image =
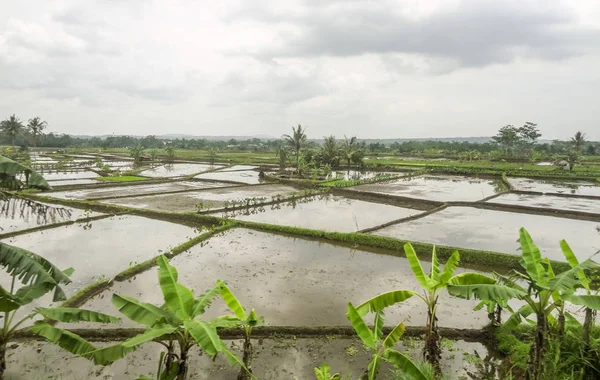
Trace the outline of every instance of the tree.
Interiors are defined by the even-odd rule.
[[[344,135],[344,140],[341,145],[341,150],[345,159],[347,163],[347,165],[349,168],[352,160],[353,153],[354,154],[358,149],[358,141],[356,137],[357,136],[354,136],[349,139],[345,136]]]
[[[287,147],[285,145],[281,144],[276,149],[276,155],[279,159],[279,169],[281,172],[285,171],[286,165],[287,165],[288,151]]]
[[[13,114],[7,119],[1,122],[0,123],[0,127],[1,131],[11,138],[11,144],[14,148],[15,144],[15,138],[20,134],[21,134],[24,127],[20,119]]]
[[[330,135],[330,136],[324,138],[324,143],[322,149],[321,147],[321,152],[322,160],[325,164],[329,164],[330,166],[335,167],[339,165],[340,150],[334,136]]]
[[[308,127],[302,127],[299,123],[297,127],[292,127],[292,131],[293,131],[292,135],[286,134],[282,136],[285,140],[288,146],[292,148],[295,153],[296,157],[296,166],[297,170],[299,169],[300,159],[300,150],[303,148],[307,141],[306,128]]]
[[[438,301],[442,291],[450,285],[457,289],[469,288],[474,284],[484,284],[497,287],[495,279],[478,273],[464,272],[454,276],[460,259],[458,250],[451,255],[442,269],[437,258],[434,246],[432,253],[431,269],[429,276],[425,274],[415,251],[410,243],[406,243],[403,248],[414,275],[423,289],[424,294],[410,290],[396,290],[379,295],[365,302],[356,308],[357,312],[362,316],[369,312],[379,312],[392,305],[403,302],[411,297],[415,296],[422,300],[427,307],[427,331],[425,335],[425,345],[423,351],[424,357],[434,368],[439,375],[441,354],[440,343],[440,337],[438,332],[437,317]]]
[[[130,156],[134,159],[134,164],[136,165],[140,164],[144,152],[144,148],[142,146],[138,145],[139,146],[134,146],[129,148],[129,152]]]
[[[492,138],[496,143],[503,147],[505,154],[513,153],[515,149],[519,144],[521,140],[521,137],[519,133],[519,129],[511,125],[507,125],[499,129],[498,134]]]
[[[197,344],[207,355],[214,356],[222,352],[232,365],[239,364],[244,368],[244,364],[239,358],[229,351],[224,343],[217,334],[217,327],[224,327],[239,326],[239,322],[233,318],[218,318],[212,321],[204,321],[201,317],[214,299],[223,292],[224,282],[218,280],[214,286],[195,298],[192,291],[178,282],[178,273],[175,267],[170,265],[165,255],[157,258],[159,283],[164,299],[164,305],[158,306],[141,302],[129,297],[113,294],[112,303],[121,313],[133,321],[145,326],[147,330],[141,334],[115,345],[102,348],[95,353],[95,358],[101,354],[105,361],[114,361],[122,358],[144,343],[156,340],[167,349],[167,353],[161,353],[157,377],[180,380],[185,380],[187,376],[189,350]],[[224,299],[229,306],[238,310],[240,306],[233,306],[230,293],[225,294]],[[258,322],[258,318],[250,322],[251,315],[247,317],[248,323]],[[158,339],[163,337],[167,342]],[[251,311],[252,316],[257,315]]]
[[[577,131],[575,135],[570,140],[572,147],[577,153],[581,153],[583,150],[584,144],[587,142],[587,138],[586,134],[580,131]]]
[[[31,119],[30,119],[27,126],[33,137],[34,148],[38,147],[37,146],[37,137],[42,134],[42,132],[47,126],[47,122],[40,119],[42,118],[38,117],[35,117]]]
[[[500,285],[474,284],[468,287],[449,285],[448,290],[450,294],[464,298],[470,298],[474,297],[484,301],[506,302],[510,298],[518,298],[526,303],[506,321],[505,328],[515,328],[529,316],[533,314],[536,318],[534,340],[531,346],[527,375],[527,379],[538,380],[543,379],[544,364],[543,360],[547,351],[549,322],[553,310],[561,310],[564,302],[568,301],[596,310],[600,308],[600,296],[596,295],[574,296],[575,290],[584,285],[582,271],[598,268],[598,264],[589,259],[579,264],[575,264],[568,258],[572,265],[571,269],[556,275],[553,270],[549,260],[541,257],[541,253],[526,230],[521,227],[520,232],[520,240],[523,271],[514,270],[507,275],[494,274]]]
[[[0,285],[0,310],[3,314],[3,323],[0,327],[0,380],[6,368],[5,356],[7,343],[12,339],[22,324],[38,316],[42,316],[49,320],[67,322],[76,322],[80,321],[110,323],[120,322],[119,318],[88,310],[64,307],[48,308],[37,308],[23,317],[15,319],[20,309],[47,294],[53,291],[53,302],[67,299],[61,286],[71,283],[69,276],[74,272],[72,268],[62,271],[44,258],[34,253],[8,244],[0,243],[0,266],[4,267],[12,279],[10,289],[5,289]],[[91,353],[97,349],[78,335],[53,326],[46,321],[42,320],[34,323],[32,331],[36,334],[46,338],[51,342],[76,355],[91,357],[96,355]],[[17,280],[22,284],[19,288]]]

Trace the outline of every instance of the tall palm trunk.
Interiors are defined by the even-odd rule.
[[[584,319],[583,330],[583,341],[587,349],[589,346],[590,340],[591,330],[593,326],[595,317],[597,312],[589,308],[586,308],[585,321]]]

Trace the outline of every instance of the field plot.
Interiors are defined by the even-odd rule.
[[[219,166],[213,166],[206,164],[164,164],[151,169],[148,169],[141,172],[140,175],[150,177],[178,177],[185,176],[210,170],[221,167]]]
[[[85,185],[96,184],[100,183],[98,181],[92,178],[88,178],[90,179],[81,179],[63,180],[47,181],[48,183],[51,187],[70,186]]]
[[[26,214],[24,218],[18,217],[12,218],[0,218],[0,234],[23,230],[46,225],[68,221],[76,220],[82,218],[99,215],[98,213],[91,213],[84,210],[53,205],[56,207],[60,207],[62,209],[44,216],[44,215],[37,216],[30,213]]]
[[[94,221],[87,223],[80,223],[5,239],[4,242],[13,245],[35,252],[53,263],[60,268],[74,267],[75,271],[72,277],[73,282],[64,288],[69,296],[83,287],[105,276],[109,278],[126,269],[131,263],[143,261],[157,255],[159,250],[166,250],[171,247],[179,244],[196,235],[193,228],[177,224],[133,216],[119,216]]]
[[[411,241],[417,241],[449,246],[518,254],[519,243],[517,241],[520,227],[525,227],[541,250],[543,255],[558,261],[565,261],[564,257],[560,250],[559,240],[564,239],[568,242],[579,259],[586,259],[600,249],[600,235],[597,230],[598,223],[555,217],[488,210],[466,207],[450,207],[446,209],[419,219],[394,225],[372,232],[373,234]]]
[[[261,183],[266,181],[258,177],[260,172],[251,170],[237,171],[227,171],[218,171],[201,174],[195,177],[199,179],[221,181],[230,181],[243,183],[250,184],[256,184]]]
[[[157,193],[162,192],[167,193],[177,191],[231,186],[233,184],[203,181],[183,181],[181,182],[173,182],[153,184],[139,184],[127,186],[110,187],[97,189],[87,189],[48,193],[47,195],[57,198],[70,199],[84,199],[105,198],[121,196],[132,196],[141,195],[149,193]]]
[[[357,180],[361,180],[373,178],[379,175],[383,175],[390,174],[400,175],[402,173],[384,172],[365,171],[349,170],[339,170],[337,171],[333,171],[328,178],[329,179]]]
[[[577,211],[600,214],[600,200],[580,198],[575,198],[545,195],[517,194],[504,194],[492,199],[488,202],[495,203],[521,205],[549,209],[547,208],[564,210]]]
[[[502,190],[502,185],[499,180],[474,178],[458,176],[435,176],[428,175],[399,179],[383,183],[361,185],[350,188],[353,190],[408,197],[413,198],[440,201],[473,201],[485,198],[494,194]]]
[[[244,186],[224,188],[218,188],[203,190],[196,192],[191,192],[171,194],[147,196],[103,200],[102,203],[113,204],[129,207],[156,210],[175,212],[189,212],[196,211],[199,204],[202,204],[204,209],[215,209],[223,207],[225,201],[237,200],[246,198],[261,197],[265,197],[269,198],[276,195],[283,195],[293,193],[297,191],[295,188],[283,185],[262,185],[258,186]]]
[[[171,260],[171,264],[178,268],[180,282],[199,294],[214,283],[216,279],[226,280],[243,304],[256,309],[265,319],[267,324],[295,326],[349,325],[344,313],[348,302],[359,303],[383,292],[398,289],[420,289],[405,258],[356,250],[323,243],[242,229],[235,229],[210,239],[205,247],[197,246]],[[83,307],[109,313],[115,311],[109,297],[114,293],[137,298],[142,301],[161,304],[162,296],[157,277],[157,272],[155,268],[135,276],[134,280],[115,283],[112,288],[89,300]],[[468,301],[441,296],[439,309],[444,311],[439,323],[443,327],[474,328],[483,327],[488,321],[486,312],[473,313],[472,308],[479,303],[475,300]],[[410,315],[410,325],[424,325],[426,318],[426,309],[416,297],[386,311],[386,324],[394,325]],[[221,301],[215,301],[205,316],[211,317],[226,314],[226,305]],[[123,326],[135,326],[134,322],[125,319]]]
[[[415,215],[424,211],[369,202],[330,195],[312,197],[292,202],[286,202],[277,205],[265,206],[263,212],[253,212],[246,215],[234,215],[235,219],[274,224],[285,225],[330,231],[352,232],[376,226],[390,221]]]
[[[334,372],[339,372],[351,379],[356,379],[363,373],[372,353],[366,350],[358,339],[329,337],[313,338],[301,338],[281,337],[276,339],[253,340],[255,358],[253,367],[255,376],[260,379],[271,380],[314,379],[314,368],[327,361]],[[156,365],[156,359],[164,348],[156,343],[148,343],[124,359],[106,367],[94,366],[92,362],[82,358],[76,358],[56,346],[41,342],[28,342],[9,349],[8,369],[5,375],[6,380],[53,379],[135,379],[140,375],[153,376]],[[462,341],[455,341],[443,348],[442,357],[442,367],[445,372],[465,377],[467,372],[475,373],[474,364],[464,360],[469,355],[473,356],[475,351],[485,358],[487,349],[481,344]],[[190,365],[189,372],[193,380],[228,380],[235,379],[239,371],[230,367],[224,357],[220,354],[214,361],[194,348],[190,353]],[[400,344],[401,350],[408,352],[416,359],[420,359],[420,344]],[[241,356],[241,341],[234,340],[227,343],[231,351]],[[378,379],[391,379],[390,366],[384,363]],[[99,347],[111,343],[97,343]]]
[[[548,180],[524,178],[511,178],[513,177],[507,179],[516,190],[531,191],[546,193],[554,193],[582,195],[600,196],[600,186],[591,182],[577,181],[553,180]]]
[[[40,173],[45,179],[49,181],[58,180],[83,179],[89,179],[98,177],[98,174],[91,171],[85,170],[70,170],[66,171],[57,171],[45,172],[41,171]]]

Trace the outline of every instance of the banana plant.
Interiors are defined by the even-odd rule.
[[[91,358],[96,349],[93,345],[77,335],[51,325],[50,321],[75,322],[83,321],[92,322],[113,323],[120,322],[119,318],[92,311],[75,308],[58,307],[54,308],[37,308],[22,317],[17,317],[20,313],[21,308],[26,306],[45,295],[53,291],[53,302],[65,300],[66,296],[61,286],[71,283],[69,276],[74,272],[72,268],[62,271],[44,258],[27,250],[6,244],[0,242],[0,265],[12,276],[10,288],[6,289],[0,286],[0,310],[3,319],[0,331],[0,379],[2,379],[6,366],[5,356],[7,343],[12,339],[23,324],[40,316],[46,317],[45,321],[37,321],[33,324],[32,331],[53,343],[74,354]]]
[[[323,363],[320,367],[315,367],[314,369],[317,380],[341,380],[341,375],[338,373],[331,374],[331,371],[330,367],[327,363]]]
[[[252,367],[253,349],[251,341],[252,328],[264,325],[264,318],[257,315],[253,308],[248,313],[227,285],[219,280],[221,284],[220,294],[230,310],[235,314],[232,316],[223,316],[212,320],[211,322],[214,326],[219,327],[236,328],[241,327],[244,332],[243,359],[243,365],[238,376],[237,380],[249,380],[252,376]]]
[[[541,252],[525,229],[520,228],[520,241],[522,257],[521,264],[525,271],[514,270],[508,275],[494,274],[500,284],[473,284],[469,286],[449,284],[448,289],[450,294],[464,298],[477,298],[484,301],[504,301],[515,297],[525,302],[524,306],[511,315],[504,325],[508,328],[513,328],[517,326],[531,315],[536,315],[536,329],[533,343],[531,347],[528,369],[528,379],[540,380],[543,375],[543,361],[548,341],[547,337],[549,322],[555,320],[551,313],[560,309],[565,301],[574,302],[595,310],[600,309],[600,296],[596,295],[580,296],[573,295],[577,288],[584,286],[581,279],[585,270],[598,268],[598,264],[590,259],[575,265],[569,270],[556,275],[553,270],[549,260],[541,257]]]
[[[493,278],[477,273],[465,272],[458,275],[454,275],[460,260],[458,251],[454,252],[449,258],[443,268],[440,266],[434,246],[432,253],[430,275],[426,275],[414,249],[410,243],[406,243],[403,248],[415,278],[424,290],[424,294],[410,290],[396,290],[381,294],[363,303],[356,308],[359,315],[363,316],[370,312],[377,313],[394,304],[403,302],[412,297],[416,297],[422,300],[427,308],[427,322],[425,338],[425,345],[423,351],[424,358],[432,365],[439,375],[440,367],[439,362],[441,358],[440,339],[437,322],[437,314],[439,297],[449,284],[453,284],[458,287],[463,286],[469,287],[473,284],[483,283],[488,284],[496,284]]]
[[[383,311],[376,311],[375,316],[374,325],[372,329],[369,328],[356,308],[349,302],[348,307],[347,317],[350,321],[355,331],[365,346],[373,351],[372,359],[368,365],[366,372],[360,380],[375,380],[384,361],[388,362],[394,367],[410,376],[414,380],[430,380],[409,357],[393,349],[403,335],[405,331],[404,321],[397,325],[387,336],[383,337],[384,315]]]
[[[217,334],[217,325],[200,318],[215,298],[219,296],[224,285],[223,281],[217,281],[213,287],[196,297],[192,291],[178,282],[178,273],[175,267],[170,265],[166,256],[162,255],[157,258],[159,282],[165,303],[160,306],[138,301],[129,297],[113,294],[112,303],[126,317],[146,327],[145,332],[118,344],[98,351],[111,361],[120,359],[144,343],[155,340],[166,348],[167,352],[160,356],[158,379],[171,379],[172,374],[176,373],[175,380],[186,380],[188,371],[188,355],[191,348],[197,344],[207,355],[214,357],[221,352],[226,357],[231,365],[238,364],[245,368],[243,362],[235,355],[228,350],[225,344]]]

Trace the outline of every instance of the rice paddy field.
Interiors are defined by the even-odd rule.
[[[411,241],[427,268],[432,246],[437,246],[443,263],[451,252],[458,249],[462,258],[458,272],[468,270],[483,274],[504,273],[519,264],[519,228],[526,227],[544,255],[559,265],[567,265],[558,243],[565,238],[581,262],[600,251],[600,183],[590,180],[494,175],[451,175],[419,170],[395,172],[396,178],[378,180],[374,172],[342,171],[334,175],[343,183],[359,178],[353,186],[323,187],[320,182],[278,178],[274,167],[255,162],[234,165],[184,162],[147,164],[134,174],[145,180],[130,182],[97,181],[102,174],[95,166],[96,154],[81,154],[69,161],[69,168],[53,168],[58,159],[38,155],[35,161],[54,190],[27,195],[61,210],[59,214],[47,218],[3,216],[0,222],[2,242],[33,251],[62,268],[74,267],[71,283],[63,287],[71,305],[118,316],[110,298],[114,293],[158,305],[163,303],[154,259],[165,252],[179,272],[178,280],[198,295],[221,278],[243,303],[265,318],[265,326],[255,328],[253,373],[259,379],[314,379],[314,368],[326,361],[334,370],[355,380],[364,372],[371,355],[353,333],[345,314],[348,303],[358,304],[381,293],[396,289],[421,290],[401,247]],[[6,379],[132,379],[153,375],[162,346],[152,341],[111,366],[95,366],[91,361],[71,355],[57,346],[26,336],[8,344]],[[483,331],[489,322],[486,310],[473,311],[479,302],[444,295],[439,304],[439,323],[444,338],[441,356],[442,369],[452,379],[479,379],[482,358],[501,367],[502,357]],[[404,321],[411,329],[399,347],[416,359],[420,357],[419,329],[427,322],[427,311],[416,297],[386,311],[386,328]],[[119,324],[61,323],[59,327],[75,329],[100,346],[124,340],[143,327],[125,318]],[[190,379],[235,379],[238,372],[220,355],[214,360],[194,348],[190,354]],[[243,342],[239,334],[223,337],[231,351],[242,356]],[[130,161],[122,157],[101,157],[110,168],[134,168]],[[227,305],[219,299],[205,312],[208,319],[227,314]],[[45,296],[22,311],[57,304]],[[383,365],[379,378],[395,380],[389,366]],[[582,318],[581,310],[573,309],[574,318]],[[8,276],[1,279],[0,284],[7,287]]]

